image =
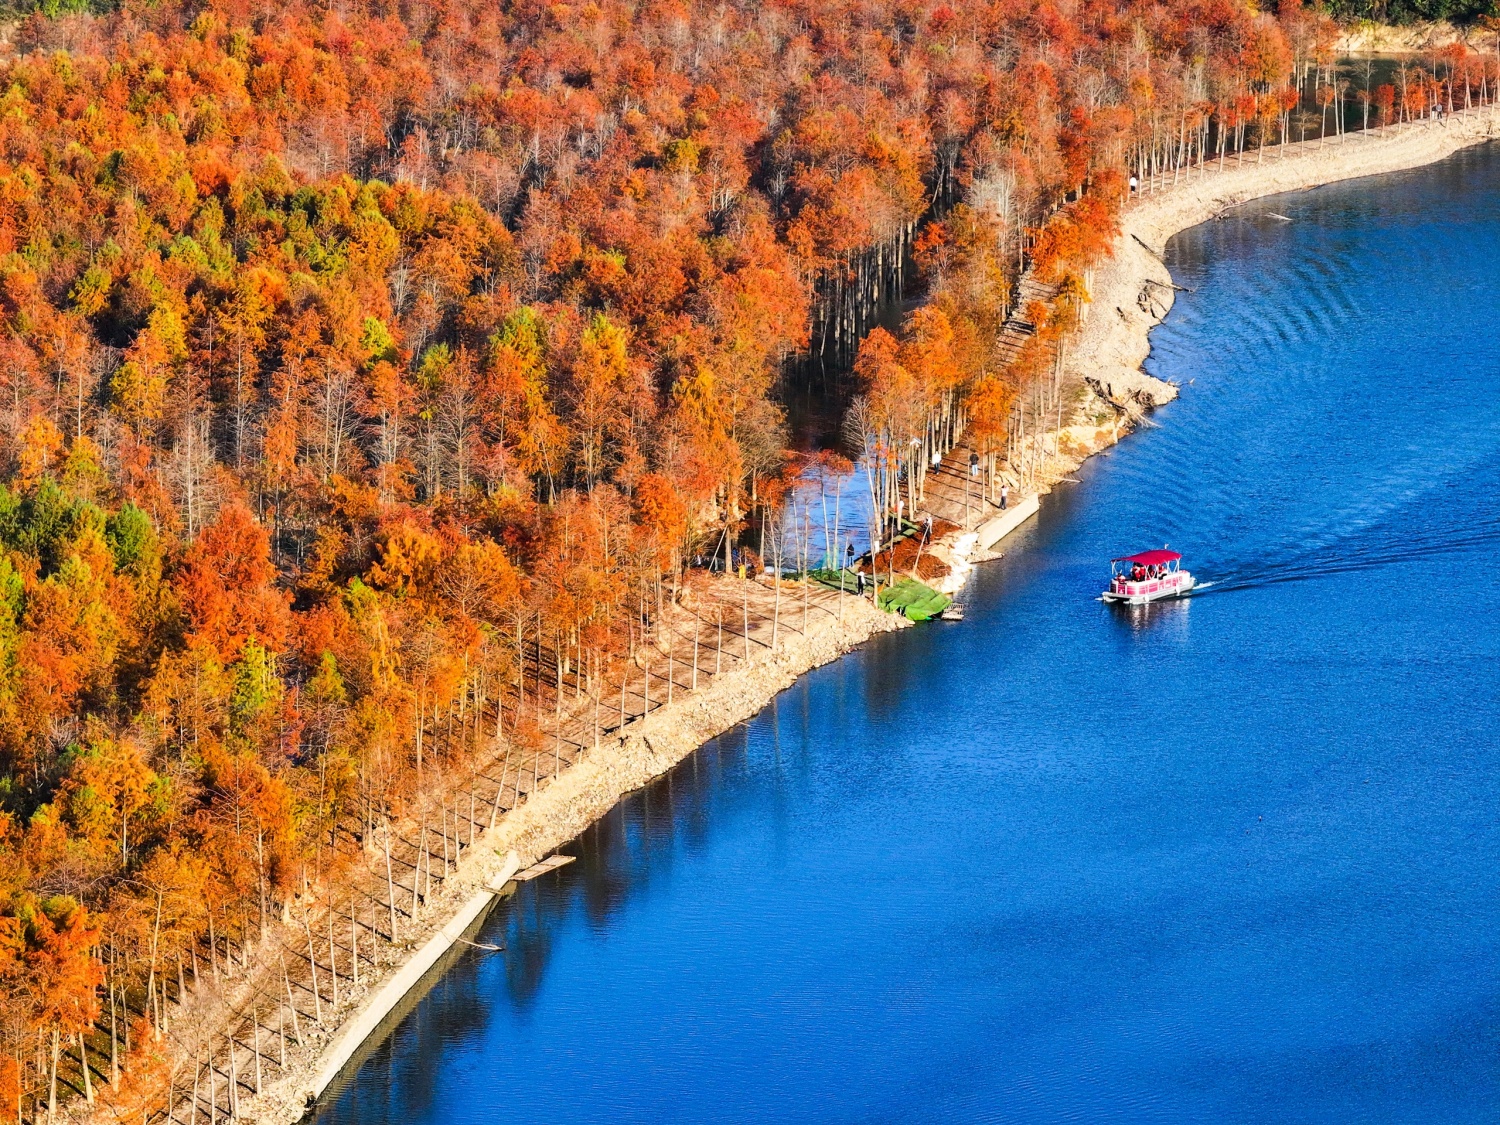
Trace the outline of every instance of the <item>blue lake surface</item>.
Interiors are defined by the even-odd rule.
[[[807,677],[753,721],[710,744],[657,785],[628,799],[572,847],[581,862],[526,886],[485,927],[505,953],[468,953],[318,1113],[320,1122],[1236,1122],[1495,1122],[1500,1114],[1500,346],[1500,146],[1489,145],[1426,169],[1261,201],[1175,238],[1167,260],[1185,293],[1155,337],[1150,370],[1184,384],[1183,397],[1056,494],[967,592],[968,620],[904,630]],[[1130,614],[1097,603],[1110,556],[1166,542],[1212,587],[1195,599]]]

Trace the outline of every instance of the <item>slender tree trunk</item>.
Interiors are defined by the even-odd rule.
[[[229,1113],[232,1120],[238,1120],[240,1116],[238,1102],[238,1081],[235,1042],[232,1035],[228,1042],[228,1051],[229,1061],[228,1072]]]
[[[109,984],[110,1016],[110,1083],[112,1089],[118,1090],[119,1082],[119,1064],[117,1022],[116,989],[112,979]]]
[[[289,979],[287,968],[284,954],[281,958],[281,966],[283,970],[284,985],[292,1018],[294,1033],[299,1047],[305,1045],[300,1028],[300,1021]]]
[[[390,837],[393,827],[388,819],[387,821],[384,845],[385,851],[385,862],[388,886],[389,921],[391,938],[393,945],[397,940],[397,926],[396,911],[394,899],[394,883],[392,871],[390,847]]]
[[[86,1045],[85,1035],[80,1031],[77,1035],[77,1042],[80,1065],[86,1100],[89,1105],[94,1105],[94,1096]]]
[[[335,912],[333,906],[332,894],[330,891],[330,902],[327,916],[329,940],[330,962],[329,970],[331,985],[331,1002],[334,1010],[337,1010],[339,1003],[338,976],[336,964],[336,947],[334,937],[334,930]]]
[[[324,1024],[323,1018],[318,980],[318,968],[315,960],[314,949],[309,920],[305,912],[304,919],[304,925],[306,934],[312,986],[315,1003],[315,1018],[320,1027]]]

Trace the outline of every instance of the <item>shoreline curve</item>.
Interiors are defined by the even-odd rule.
[[[1247,153],[1242,164],[1227,160],[1225,167],[1191,171],[1178,182],[1139,198],[1123,212],[1113,255],[1096,270],[1090,312],[1073,343],[1067,369],[1073,379],[1128,386],[1152,379],[1141,370],[1150,352],[1149,334],[1169,313],[1177,289],[1162,257],[1167,241],[1175,234],[1212,219],[1239,204],[1274,195],[1305,190],[1337,182],[1407,170],[1432,164],[1458,151],[1500,136],[1500,106],[1493,105],[1456,112],[1445,119],[1413,122],[1387,128],[1386,133],[1347,133],[1327,143],[1311,141],[1266,148],[1260,158]]]

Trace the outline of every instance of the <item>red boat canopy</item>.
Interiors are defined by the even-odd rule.
[[[1144,551],[1140,553],[1111,560],[1113,563],[1122,561],[1146,566],[1157,565],[1177,561],[1182,557],[1179,553],[1164,549]]]

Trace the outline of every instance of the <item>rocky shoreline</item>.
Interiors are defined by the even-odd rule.
[[[1071,344],[1067,375],[1085,389],[1070,425],[1054,437],[1052,452],[1040,476],[1048,485],[1070,474],[1088,457],[1117,442],[1142,412],[1176,398],[1179,389],[1144,373],[1142,367],[1150,351],[1149,333],[1166,318],[1178,289],[1162,258],[1167,241],[1178,232],[1210,220],[1236,205],[1258,198],[1428,165],[1465,148],[1500,136],[1500,107],[1486,106],[1436,120],[1408,123],[1378,132],[1346,134],[1336,140],[1277,146],[1182,175],[1177,183],[1143,195],[1124,211],[1112,257],[1095,272],[1088,318]]]
[[[1140,373],[1149,349],[1148,332],[1164,319],[1175,298],[1176,286],[1161,256],[1169,239],[1176,233],[1209,220],[1240,203],[1280,193],[1304,190],[1334,182],[1423,166],[1500,135],[1500,110],[1493,106],[1458,113],[1442,121],[1422,121],[1389,128],[1385,133],[1351,133],[1321,145],[1315,141],[1267,149],[1263,155],[1247,154],[1242,164],[1230,159],[1223,169],[1185,175],[1179,184],[1140,199],[1124,213],[1113,257],[1097,272],[1090,315],[1073,345],[1069,367],[1078,378],[1114,386],[1125,393],[1158,393],[1166,385]]]

